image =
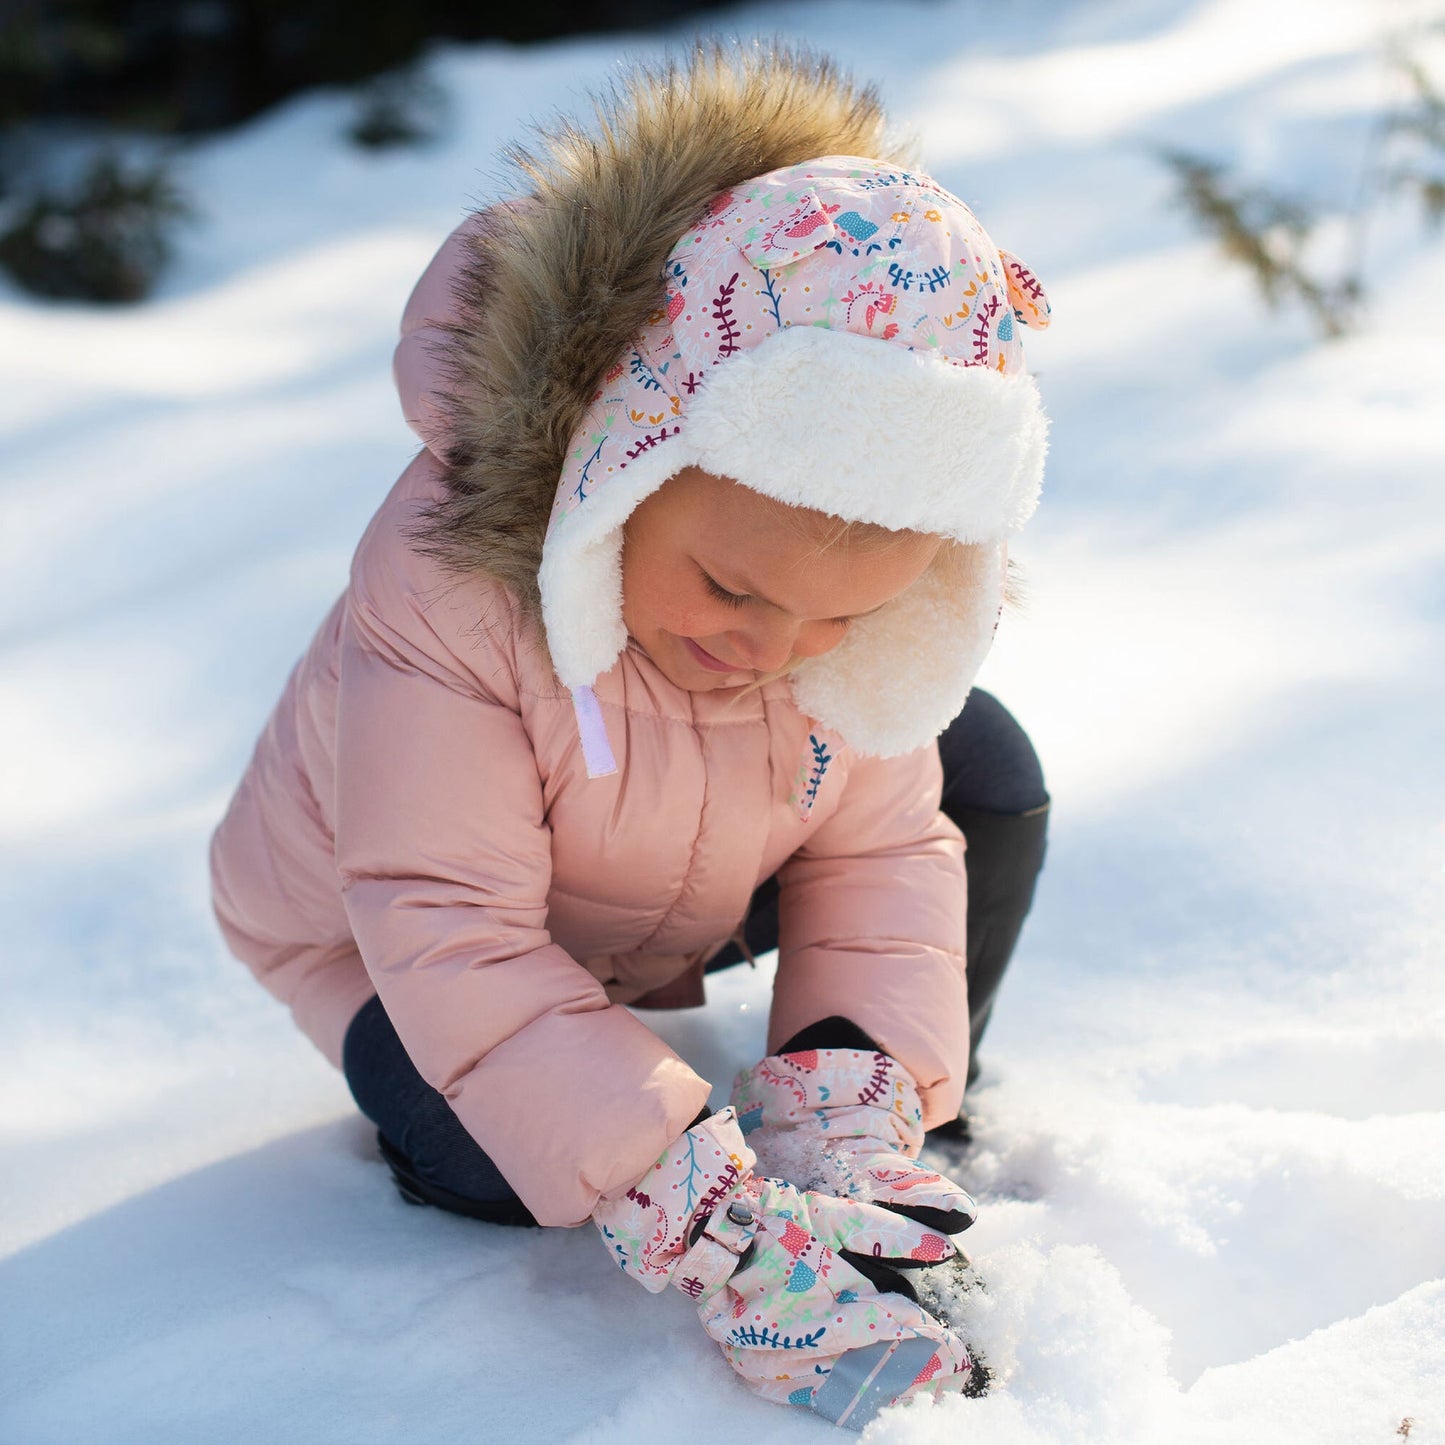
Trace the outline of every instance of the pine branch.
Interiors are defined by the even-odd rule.
[[[1276,310],[1291,294],[1304,303],[1326,336],[1340,336],[1349,329],[1351,308],[1358,298],[1358,287],[1351,278],[1332,285],[1309,274],[1303,252],[1317,225],[1315,214],[1301,201],[1260,187],[1230,182],[1223,165],[1185,151],[1164,150],[1160,158],[1173,171],[1179,185],[1179,199],[1200,226],[1217,241],[1226,256],[1250,270],[1268,307]]]

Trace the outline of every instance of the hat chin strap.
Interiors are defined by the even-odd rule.
[[[577,686],[570,689],[588,778],[592,779],[615,774],[618,770],[605,727],[605,723],[593,688],[589,686]]]

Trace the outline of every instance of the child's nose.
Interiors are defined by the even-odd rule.
[[[816,656],[829,650],[836,640],[832,635],[840,630],[827,624],[799,623],[780,618],[774,624],[751,631],[738,643],[738,651],[748,659],[753,670],[770,673],[783,668],[793,659]]]
[[[746,631],[736,634],[735,648],[753,670],[761,672],[775,671],[784,667],[793,656],[793,644],[798,632],[798,625],[783,618],[758,622]]]

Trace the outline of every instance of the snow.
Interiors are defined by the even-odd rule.
[[[984,1282],[953,1305],[999,1378],[991,1396],[888,1412],[867,1438],[913,1445],[1445,1441],[1445,814],[1445,510],[1439,490],[1445,260],[1402,202],[1387,204],[1370,229],[1367,321],[1356,337],[1322,346],[1298,310],[1271,315],[1172,206],[1157,147],[1186,144],[1346,206],[1384,80],[1382,30],[1424,12],[1349,0],[1135,0],[867,5],[831,0],[730,12],[725,29],[805,36],[880,83],[897,116],[920,131],[930,164],[1049,285],[1057,324],[1030,348],[1055,424],[1046,504],[1021,546],[1030,600],[1006,621],[984,680],[1031,728],[1056,802],[1047,869],[971,1095],[976,1145],[943,1160],[983,1205],[966,1243]],[[341,585],[354,539],[412,450],[387,375],[394,326],[411,282],[467,204],[497,192],[499,145],[658,38],[442,48],[429,68],[454,101],[450,138],[429,150],[367,155],[345,145],[346,97],[317,92],[190,153],[186,175],[203,213],[159,297],[131,311],[52,306],[0,291],[0,908],[6,1004],[0,1025],[0,1443],[455,1439],[674,1441],[708,1418],[760,1442],[835,1438],[821,1421],[750,1399],[675,1298],[650,1298],[611,1268],[589,1231],[505,1232],[401,1204],[340,1081],[224,950],[208,913],[204,846],[289,668]],[[761,1051],[770,964],[719,977],[708,1010],[649,1019],[722,1087]]]

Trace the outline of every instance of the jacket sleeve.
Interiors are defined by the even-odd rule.
[[[967,1076],[969,1031],[966,973],[966,889],[963,836],[939,810],[942,772],[937,746],[932,744],[899,758],[853,758],[838,807],[780,870],[780,956],[769,1029],[770,1050],[804,1027],[836,1013],[854,1020],[911,1072],[920,1090],[926,1128],[957,1116]]]
[[[509,604],[501,588],[448,581],[433,589],[368,563],[362,542],[342,631],[337,728],[336,850],[345,908],[366,967],[406,1049],[425,1080],[445,1094],[459,1118],[542,1224],[576,1224],[586,1219],[600,1195],[617,1193],[636,1181],[688,1126],[706,1101],[710,1087],[626,1009],[610,1005],[602,986],[550,938],[546,919],[552,854],[539,777],[520,711]],[[418,559],[402,566],[432,570]]]

